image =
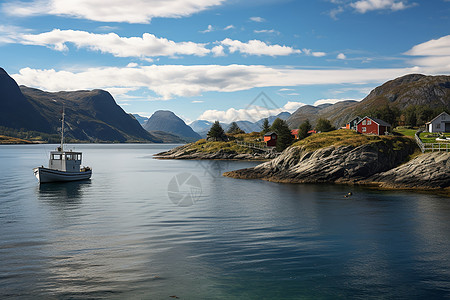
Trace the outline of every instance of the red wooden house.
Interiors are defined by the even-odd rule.
[[[264,140],[266,143],[268,147],[274,147],[276,146],[277,138],[277,134],[273,132],[269,132],[264,135]]]
[[[388,123],[382,120],[366,116],[359,121],[356,126],[357,128],[357,132],[365,134],[370,134],[383,135],[391,131],[391,125]]]

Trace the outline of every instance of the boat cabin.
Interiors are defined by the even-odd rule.
[[[79,172],[80,170],[82,158],[82,152],[62,151],[52,151],[50,153],[49,168],[68,172]]]

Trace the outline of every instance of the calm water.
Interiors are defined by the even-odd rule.
[[[172,295],[184,299],[291,299],[382,298],[425,299],[450,297],[450,199],[431,195],[401,192],[383,192],[343,186],[313,185],[286,185],[254,180],[239,180],[221,177],[223,171],[256,165],[251,162],[210,162],[163,160],[152,159],[152,154],[174,147],[169,145],[73,145],[72,149],[83,151],[85,164],[93,168],[93,179],[87,182],[39,185],[31,170],[34,166],[47,165],[47,153],[54,147],[47,145],[22,145],[18,146],[0,146],[0,298],[109,298],[171,299]],[[354,194],[349,198],[343,198],[349,190]]]

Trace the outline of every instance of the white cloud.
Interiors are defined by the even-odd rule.
[[[360,101],[361,99],[356,100],[354,99],[350,99],[346,98],[348,99],[321,99],[316,101],[313,105],[316,106],[324,104],[334,104],[339,102],[351,100]]]
[[[236,27],[233,25],[229,25],[225,27],[224,30],[228,30],[233,29]]]
[[[16,38],[19,43],[30,45],[37,45],[50,47],[58,51],[68,51],[67,43],[71,43],[80,48],[85,48],[95,51],[100,51],[103,53],[110,53],[117,57],[137,57],[144,58],[162,56],[189,55],[203,56],[208,54],[211,50],[205,48],[205,44],[201,44],[192,42],[176,42],[163,38],[159,38],[152,34],[148,33],[144,33],[142,37],[121,37],[114,33],[102,34],[91,33],[83,31],[54,29],[53,31],[37,34],[22,34]]]
[[[228,38],[219,43],[228,47],[231,54],[232,53],[239,52],[245,54],[255,55],[284,56],[299,53],[301,53],[301,51],[288,46],[274,45],[269,45],[259,40],[251,40],[246,43],[236,40],[232,40]]]
[[[301,50],[305,53],[303,54],[305,54],[309,56],[320,57],[326,56],[326,53],[324,52],[314,52],[310,49],[307,49],[305,48]]]
[[[411,60],[413,64],[425,67],[432,67],[444,73],[448,73],[450,69],[450,35],[448,35],[438,39],[434,39],[417,45],[415,46],[405,53],[406,55],[419,57]]]
[[[130,0],[126,1],[114,0],[49,0],[19,1],[9,0],[2,5],[2,10],[11,15],[20,16],[43,15],[51,15],[66,16],[104,22],[149,23],[152,18],[157,17],[176,18],[189,16],[193,14],[222,4],[226,0]]]
[[[208,25],[207,29],[206,29],[202,31],[199,32],[203,33],[208,33],[214,31],[214,29],[212,25]]]
[[[269,34],[275,34],[280,35],[280,32],[273,29],[267,30],[267,29],[265,30],[254,30],[254,32],[260,34],[260,33]]]
[[[214,56],[218,57],[219,56],[225,56],[224,47],[222,45],[218,45],[218,46],[213,47],[211,51],[213,52]]]
[[[286,91],[295,91],[295,89],[287,88],[282,88],[277,91],[283,92]]]
[[[277,115],[282,112],[286,112],[287,111],[291,113],[295,112],[297,109],[306,104],[299,102],[287,102],[283,107],[277,108],[268,108],[260,106],[254,105],[250,107],[243,109],[239,109],[231,108],[225,111],[215,110],[207,110],[201,114],[198,118],[198,120],[205,120],[213,122],[217,120],[221,122],[228,123],[235,121],[248,121],[255,122],[261,119]]]
[[[250,17],[250,20],[254,22],[265,22],[265,19],[261,17]]]
[[[193,100],[195,101],[191,101],[191,103],[204,103],[204,101],[198,100]]]
[[[344,53],[340,53],[337,55],[337,59],[344,60],[346,59],[346,55]]]
[[[361,0],[350,4],[356,11],[363,14],[369,11],[380,10],[387,10],[396,11],[403,10],[411,6],[407,4],[407,1],[389,0]]]
[[[153,65],[149,66],[127,67],[120,68],[116,67],[91,68],[76,72],[72,71],[57,71],[53,69],[44,70],[27,68],[21,69],[18,74],[11,75],[19,84],[51,91],[90,89],[100,88],[108,90],[112,88],[118,88],[147,89],[157,94],[163,99],[169,99],[180,96],[185,97],[197,96],[209,91],[224,92],[232,92],[261,87],[271,87],[336,84],[365,84],[380,83],[406,74],[422,72],[432,74],[437,69],[421,67],[389,69],[301,69],[265,66],[261,65],[194,65],[190,66],[182,65]]]
[[[161,38],[149,33],[145,33],[140,37],[121,37],[115,33],[101,34],[75,30],[65,30],[55,29],[51,31],[37,34],[9,33],[7,27],[0,27],[0,42],[7,43],[19,43],[29,45],[45,46],[57,51],[69,51],[68,44],[72,44],[79,48],[84,48],[93,51],[98,51],[111,54],[117,57],[135,57],[152,62],[154,57],[165,56],[174,57],[182,55],[187,55],[204,56],[210,54],[217,56],[225,56],[225,47],[227,47],[230,53],[238,52],[248,55],[253,55],[284,56],[302,52],[289,46],[273,45],[269,45],[259,40],[252,40],[247,42],[243,42],[236,40],[232,40],[228,38],[220,42],[215,42],[216,46],[211,49],[207,48],[207,44],[191,42],[176,42],[165,38]],[[321,52],[315,52],[311,55],[322,55]]]

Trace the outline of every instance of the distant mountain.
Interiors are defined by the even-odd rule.
[[[244,121],[236,121],[236,122],[240,129],[241,129],[247,133],[253,132],[257,132],[261,131],[261,127],[263,123],[264,119],[262,119],[256,122]],[[193,130],[200,134],[204,138],[206,137],[207,133],[211,127],[213,123],[209,121],[203,120],[196,120],[190,124]],[[269,120],[269,124],[272,124],[275,119],[278,118],[285,120],[291,115],[289,112],[283,112],[275,116],[271,116],[267,118]],[[226,132],[232,123],[220,123],[223,128]]]
[[[162,131],[174,134],[181,137],[186,141],[196,141],[202,137],[197,133],[190,127],[180,118],[170,111],[159,110],[154,113],[148,120],[144,125],[144,129],[148,131]]]
[[[147,122],[148,118],[149,117],[145,117],[138,115],[140,114],[129,114],[138,121],[141,125],[142,126]]]
[[[208,121],[204,120],[197,120],[188,125],[196,132],[199,133],[210,129],[213,123],[213,122]]]
[[[109,142],[162,142],[141,127],[137,121],[124,112],[122,108],[116,104],[113,98],[108,92],[102,90],[63,92],[51,93],[23,86],[19,88],[16,83],[2,68],[0,74],[0,126],[4,126],[1,130],[11,133],[19,133],[25,131],[41,132],[47,136],[59,135],[61,112],[64,104],[66,116],[66,127],[65,134],[67,140]]]
[[[309,119],[313,123],[319,118],[327,118],[336,126],[340,127],[357,115],[363,116],[371,111],[374,111],[386,105],[403,111],[410,106],[415,105],[425,106],[431,109],[449,109],[450,105],[450,76],[441,75],[439,76],[429,76],[418,74],[409,74],[389,81],[371,91],[369,95],[359,102],[351,101],[345,101],[323,107],[304,106],[299,108],[287,121],[291,128],[297,128],[304,120]]]

